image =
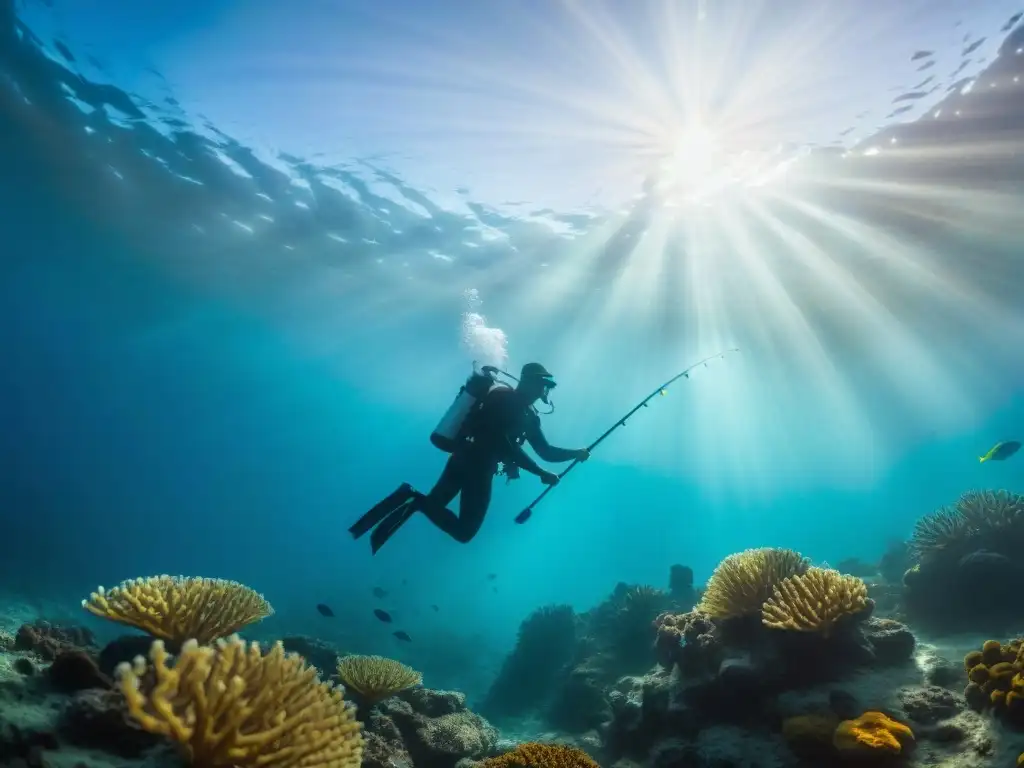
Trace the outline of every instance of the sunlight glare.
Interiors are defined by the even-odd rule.
[[[712,131],[702,124],[694,124],[683,131],[678,138],[674,156],[674,161],[677,180],[695,186],[707,180],[714,172],[717,160],[721,152],[720,144]]]

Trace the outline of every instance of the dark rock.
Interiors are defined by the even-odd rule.
[[[762,678],[761,671],[749,656],[726,658],[721,664],[718,673],[718,684],[734,691],[737,696],[742,696],[754,694],[762,688]]]
[[[990,700],[989,696],[980,685],[970,682],[965,686],[963,694],[967,705],[973,710],[977,712],[984,712],[990,705]]]
[[[402,734],[392,718],[377,712],[372,712],[364,725],[364,743],[363,768],[412,768],[412,759],[405,748]]]
[[[959,686],[963,681],[964,675],[963,666],[944,659],[937,659],[927,670],[925,674],[925,679],[928,684],[941,687],[948,687]]]
[[[398,697],[409,703],[414,712],[433,718],[466,710],[465,694],[455,691],[437,691],[422,687],[414,687],[401,692]]]
[[[921,735],[929,740],[941,743],[959,743],[966,739],[968,734],[961,725],[951,722],[937,724],[934,728],[925,730]]]
[[[317,668],[325,678],[336,674],[337,665],[341,655],[336,647],[331,644],[313,637],[303,636],[290,636],[282,639],[282,643],[286,651],[299,654],[311,665]]]
[[[498,732],[477,715],[467,710],[430,719],[416,731],[414,743],[409,746],[416,765],[444,766],[453,765],[463,758],[480,759],[492,754],[498,740]]]
[[[153,638],[147,635],[123,635],[108,643],[99,654],[98,663],[99,670],[105,675],[113,679],[118,665],[124,662],[130,663],[137,657],[148,658]],[[165,642],[165,646],[169,653],[176,654],[179,649],[174,643]]]
[[[670,567],[669,588],[669,593],[678,610],[683,612],[690,611],[699,599],[693,583],[694,577],[692,569],[686,565],[675,564]]]
[[[840,720],[850,720],[859,717],[864,711],[864,709],[856,697],[844,690],[834,689],[829,692],[829,707],[831,711]]]
[[[1003,554],[982,549],[964,555],[957,564],[958,574],[961,578],[973,583],[986,584],[990,581],[1010,577],[1018,573],[1018,568],[1012,559]]]
[[[33,676],[36,674],[36,670],[35,666],[30,659],[23,657],[19,657],[13,662],[12,667],[16,672],[24,676]]]
[[[60,746],[56,735],[48,731],[23,728],[4,720],[0,720],[0,761],[19,759],[26,759],[34,749],[53,750]]]
[[[604,691],[596,681],[587,674],[580,672],[573,672],[561,687],[547,713],[547,721],[553,727],[567,733],[582,733],[600,726],[610,718],[611,712]]]
[[[80,650],[64,650],[59,653],[49,668],[47,673],[51,685],[57,690],[67,693],[71,693],[92,688],[108,688],[112,687],[112,681],[106,676],[101,673],[96,661],[92,657]]]
[[[651,749],[648,763],[651,768],[689,768],[698,764],[699,756],[695,746],[679,739],[669,739],[656,743]]]
[[[14,646],[16,650],[29,651],[48,661],[52,661],[62,650],[80,649],[91,650],[95,647],[94,637],[91,631],[84,627],[55,625],[44,621],[37,621],[27,624],[23,624],[16,633]]]
[[[31,768],[44,768],[44,749],[38,745],[35,745],[30,747],[24,758],[25,763]]]
[[[947,689],[936,686],[924,686],[926,687],[904,688],[900,691],[899,698],[908,718],[922,724],[932,724],[940,720],[954,716],[965,708],[966,704],[963,698]]]
[[[362,764],[362,768],[413,768],[412,758],[405,749],[401,741],[395,742],[390,742],[373,732],[365,732],[364,737],[364,748]]]
[[[482,718],[466,709],[464,694],[420,688],[413,688],[380,703],[366,718],[366,731],[375,735],[370,756],[373,761],[386,761],[392,758],[400,764],[426,765],[435,768],[454,768],[455,764],[465,758],[479,759],[492,753],[498,738],[497,731]]]
[[[127,716],[122,695],[117,692],[92,689],[76,694],[62,711],[59,722],[59,733],[70,742],[79,746],[103,750],[123,758],[136,758],[153,746],[163,742],[160,736],[146,732]]]
[[[912,656],[916,645],[916,641],[912,632],[903,624],[891,619],[871,618],[862,624],[861,630],[873,649],[877,664],[883,666],[897,665],[907,662]]]

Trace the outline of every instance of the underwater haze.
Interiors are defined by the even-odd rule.
[[[237,579],[264,594],[276,608],[259,632],[318,636],[353,651],[393,656],[424,671],[426,685],[484,692],[528,613],[547,603],[589,609],[621,582],[666,587],[672,564],[689,565],[701,583],[725,555],[753,547],[791,547],[817,562],[876,561],[924,515],[975,488],[1024,492],[1023,458],[978,462],[993,445],[1024,435],[1024,82],[1019,3],[689,0],[666,2],[295,2],[219,0],[170,4],[0,0],[0,431],[3,591],[46,616],[77,616],[79,602],[98,586],[161,573]],[[512,520],[545,487],[531,474],[496,484],[488,519],[470,544],[456,543],[418,514],[375,556],[347,527],[402,481],[427,492],[447,460],[428,439],[477,362],[511,371],[539,361],[557,378],[553,413],[540,417],[552,445],[584,448],[667,379],[710,356],[609,436],[538,505],[526,525]]]

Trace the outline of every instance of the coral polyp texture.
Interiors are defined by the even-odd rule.
[[[917,523],[911,545],[917,564],[904,574],[903,613],[914,623],[940,633],[1001,631],[1003,627],[1015,625],[1019,611],[1019,575],[1024,564],[1024,496],[1004,490],[975,490],[963,494],[954,504],[927,515]]]
[[[720,562],[710,578],[697,610],[715,618],[728,618],[760,614],[763,605],[773,594],[775,587],[789,577],[803,574],[809,567],[808,560],[795,551],[778,548],[760,548],[747,550],[729,556]]]
[[[344,686],[370,704],[384,700],[403,690],[422,684],[422,674],[395,660],[380,656],[351,655],[343,658],[337,663],[337,674]]]
[[[97,616],[141,630],[157,638],[177,644],[193,639],[202,644],[231,635],[251,624],[273,614],[273,608],[261,594],[238,582],[209,578],[160,576],[129,580],[107,591],[102,586],[82,603],[82,607]]]
[[[480,764],[480,768],[599,768],[597,763],[581,750],[570,746],[527,742],[500,756],[485,760]]]
[[[339,689],[320,681],[315,670],[296,655],[286,655],[279,642],[264,656],[256,643],[247,645],[236,636],[205,647],[189,639],[172,666],[162,641],[154,641],[150,651],[151,667],[140,656],[133,664],[123,663],[118,668],[119,685],[126,699],[128,713],[144,730],[171,738],[180,744],[192,765],[201,768],[359,768],[364,748],[361,727]]]
[[[881,712],[869,711],[854,719],[841,722],[836,729],[834,737],[834,746],[841,755],[851,758],[866,757],[876,757],[902,755],[916,743],[912,730],[904,724],[892,719]]]
[[[775,587],[773,596],[766,601],[762,608],[762,622],[765,626],[776,629],[819,633],[827,637],[842,618],[866,613],[870,605],[865,582],[856,577],[842,574],[835,570],[812,567],[804,573],[787,578]]]
[[[953,506],[944,507],[924,517],[916,524],[911,544],[914,555],[922,562],[939,560],[949,557],[959,557],[982,546],[990,548],[997,552],[1014,548],[1024,540],[1024,496],[1004,490],[973,490],[963,494]],[[1004,554],[1014,554],[1011,550]]]
[[[964,664],[968,679],[964,694],[969,706],[980,712],[991,711],[1016,726],[1024,726],[1024,639],[1015,639],[1005,644],[992,640],[985,641],[980,651],[974,651],[965,655]]]
[[[911,552],[919,560],[935,559],[960,548],[969,535],[969,529],[965,520],[959,513],[956,507],[946,506],[926,515],[916,522],[911,541]]]

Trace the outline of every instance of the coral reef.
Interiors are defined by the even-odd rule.
[[[601,768],[584,751],[570,746],[529,742],[521,744],[514,749],[500,756],[484,760],[479,768]]]
[[[481,705],[481,711],[490,718],[499,719],[518,716],[543,705],[551,695],[553,679],[561,679],[573,659],[577,636],[577,617],[571,606],[548,606],[536,610],[525,619],[520,627],[515,648],[506,659],[499,674]]]
[[[918,626],[937,632],[982,631],[1003,633],[1017,619],[1018,583],[1024,576],[1024,496],[1006,491],[985,490],[965,492],[955,504],[936,510],[918,521],[909,547],[915,562],[904,574],[903,608],[908,619]]]
[[[1024,640],[1017,639],[1004,644],[994,640],[985,641],[981,649],[965,654],[964,663],[968,680],[963,696],[971,708],[979,712],[992,711],[1016,727],[1024,727]]]
[[[804,573],[809,566],[809,561],[793,550],[774,548],[761,548],[748,550],[728,556],[715,569],[696,609],[714,618],[723,619],[758,614],[775,589],[784,579]]]
[[[520,627],[520,640],[483,705],[483,712],[502,722],[532,713],[541,715],[546,723],[564,734],[583,734],[608,721],[611,715],[608,693],[620,677],[645,673],[652,665],[652,645],[656,637],[655,622],[658,616],[691,609],[699,597],[699,591],[694,588],[692,569],[678,564],[670,568],[668,591],[645,585],[618,583],[608,597],[589,611],[572,617],[564,607],[547,609],[529,616]],[[534,663],[541,664],[542,677],[535,670],[522,671],[534,654],[550,655]],[[537,680],[536,694],[526,695],[525,681]],[[542,630],[552,639],[542,645]]]
[[[786,578],[774,587],[772,596],[762,605],[762,623],[768,628],[819,633],[825,637],[830,635],[838,622],[848,617],[855,617],[869,609],[866,584],[860,579],[831,570],[819,568],[810,568],[804,573]]]
[[[258,766],[349,766],[357,768],[362,760],[362,735],[351,709],[346,706],[340,690],[318,680],[314,669],[305,665],[300,657],[286,655],[284,647],[278,642],[264,655],[256,643],[248,645],[235,635],[210,647],[189,639],[183,644],[173,666],[168,665],[168,654],[161,639],[153,642],[150,669],[140,657],[134,665],[123,664],[118,673],[130,716],[145,730],[175,739],[183,748],[191,764],[208,768]],[[153,672],[153,682],[147,679],[146,672]]]
[[[670,567],[669,593],[675,605],[675,609],[682,612],[690,610],[700,598],[700,594],[694,586],[694,575],[691,567],[680,564],[675,564]]]
[[[498,732],[484,719],[467,709],[464,694],[421,688],[409,688],[382,702],[370,713],[364,728],[365,745],[363,768],[411,768],[415,766],[429,766],[433,768],[452,768],[462,760],[480,760],[498,754]]]
[[[63,651],[95,647],[95,640],[91,631],[83,627],[68,627],[55,625],[41,620],[20,626],[15,635],[12,646],[15,650],[29,651],[48,661],[52,661]]]
[[[276,644],[266,653],[233,637],[206,648],[188,641],[173,662],[160,641],[146,640],[154,660],[148,668],[142,660],[123,666],[118,686],[96,668],[99,655],[93,646],[77,647],[65,642],[52,662],[42,656],[50,646],[0,653],[0,762],[23,768],[149,768],[160,765],[178,768],[186,756],[194,765],[314,766],[328,761],[334,766],[357,765],[356,739],[362,740],[362,765],[368,768],[411,768],[415,765],[453,768],[461,761],[486,759],[516,746],[509,743],[499,751],[497,730],[467,708],[463,694],[410,687],[376,706],[361,734],[351,709],[341,701],[340,690],[318,681],[314,670]],[[72,629],[48,624],[49,636],[87,640],[91,637]]]
[[[155,637],[179,645],[190,638],[202,644],[234,634],[243,628],[272,614],[273,609],[263,596],[244,585],[228,580],[191,577],[160,576],[128,580],[108,591],[101,587],[82,603],[82,607],[96,616],[139,629]]]
[[[339,660],[336,669],[337,675],[346,688],[359,703],[359,717],[364,720],[369,708],[401,691],[422,684],[422,674],[393,659],[375,655],[350,655]]]
[[[296,635],[283,637],[281,641],[285,650],[290,653],[296,653],[303,657],[308,663],[317,668],[323,679],[336,674],[338,663],[342,655],[340,651],[332,644],[314,637]]]
[[[653,637],[651,623],[660,614],[676,607],[671,593],[648,586],[619,583],[607,599],[579,617],[579,638],[574,651],[574,664],[577,669],[585,669],[593,676],[609,683],[623,675],[641,673],[650,667],[650,653]]]
[[[133,666],[125,663],[118,670],[120,686],[130,714],[144,730],[174,739],[181,745],[193,765],[209,768],[271,766],[277,768],[324,766],[359,768],[362,759],[363,739],[353,712],[344,701],[340,690],[321,682],[313,669],[296,656],[287,656],[279,642],[265,656],[257,644],[247,644],[236,636],[218,640],[215,646],[201,646],[194,640],[186,641],[173,665],[168,665],[169,656],[161,640],[154,641],[150,652],[151,668],[140,657]]]

